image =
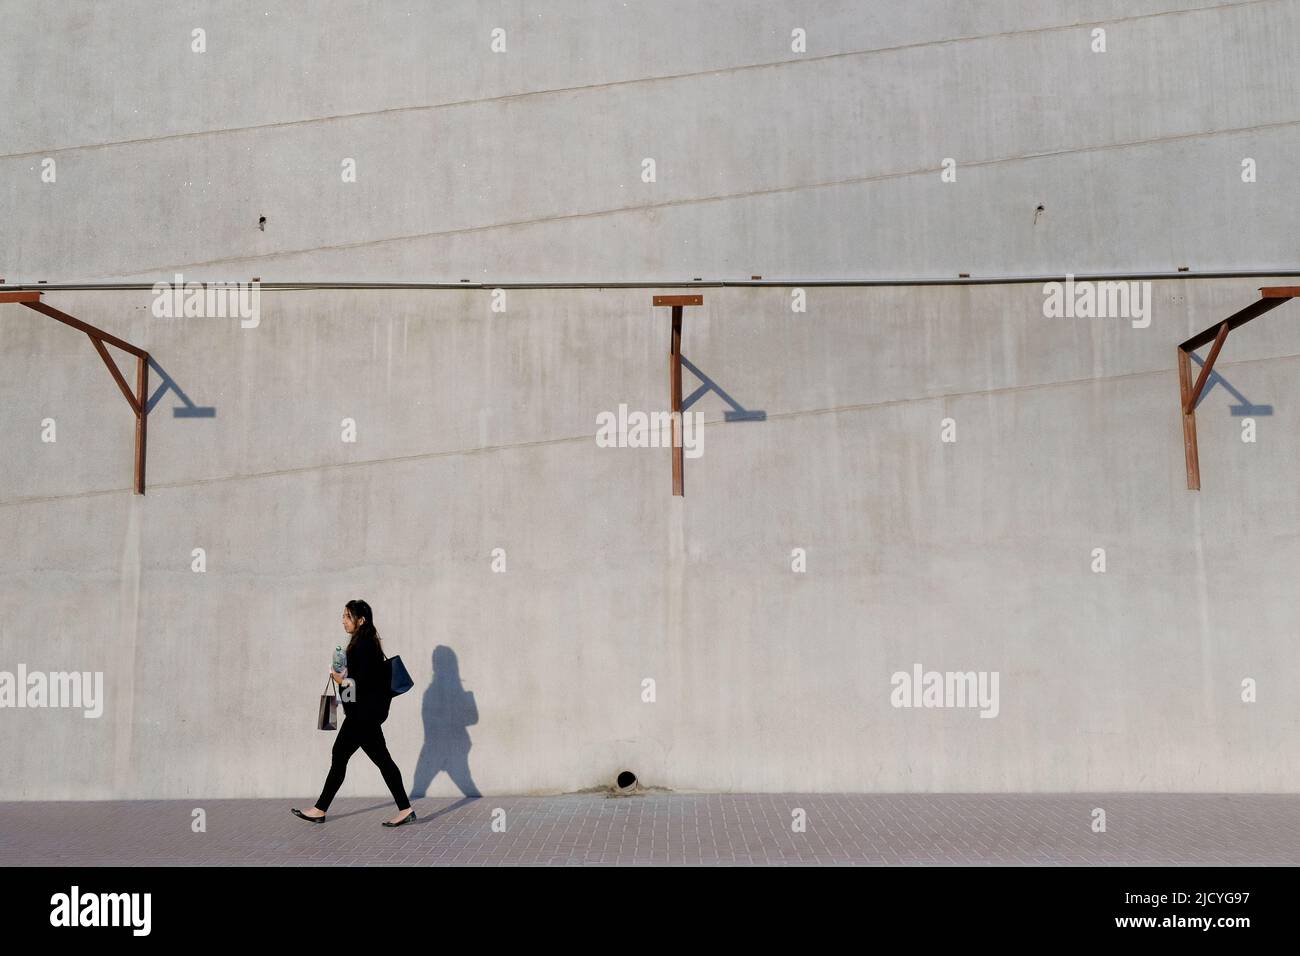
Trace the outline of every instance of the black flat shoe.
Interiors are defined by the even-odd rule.
[[[412,810],[413,811],[400,821],[396,823],[393,823],[389,821],[384,821],[382,825],[386,827],[398,827],[416,819],[416,812]]]
[[[312,817],[306,815],[296,808],[291,808],[293,813],[300,818],[313,823],[322,823],[325,818],[324,816],[318,817]]]

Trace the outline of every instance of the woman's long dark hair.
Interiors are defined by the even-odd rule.
[[[364,623],[357,627],[352,635],[345,652],[350,657],[358,640],[367,637],[372,638],[383,655],[382,645],[377,631],[374,625],[373,611],[368,603],[362,600],[351,600],[345,606],[355,620],[365,619]]]

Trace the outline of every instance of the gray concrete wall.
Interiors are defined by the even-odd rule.
[[[216,408],[212,419],[173,418],[169,392],[151,414],[148,495],[129,494],[132,417],[84,337],[42,317],[5,314],[0,404],[6,411],[0,626],[6,660],[42,670],[104,670],[108,711],[97,721],[73,711],[5,710],[5,798],[300,794],[318,787],[330,740],[310,722],[345,599],[368,598],[389,648],[410,662],[418,690],[395,703],[387,737],[408,776],[425,742],[468,755],[481,792],[569,790],[604,782],[623,764],[665,787],[729,790],[1293,790],[1297,610],[1288,571],[1299,557],[1300,511],[1290,491],[1300,447],[1285,413],[1300,397],[1300,329],[1281,310],[1232,336],[1220,371],[1238,391],[1275,412],[1257,417],[1258,442],[1243,443],[1231,393],[1217,385],[1200,408],[1204,491],[1185,490],[1173,343],[1257,295],[1245,280],[1157,282],[1152,326],[1136,330],[1126,319],[1044,319],[1040,287],[811,289],[808,313],[791,314],[786,289],[711,291],[686,320],[685,356],[764,422],[723,422],[721,399],[707,395],[704,455],[686,462],[686,497],[672,498],[667,450],[596,447],[596,416],[606,409],[664,407],[668,320],[643,291],[510,292],[506,314],[489,313],[489,292],[265,292],[261,326],[242,330],[236,319],[152,319],[146,293],[52,293],[50,302],[146,346],[194,404]],[[893,708],[890,675],[918,662],[928,669],[1000,672],[1000,714]],[[450,648],[481,712],[467,739],[446,713],[421,710],[437,647]],[[362,762],[349,785],[375,793],[381,782]],[[1256,679],[1261,700],[1241,703],[1240,680]],[[40,443],[42,419],[56,419],[58,442]],[[807,549],[808,571],[791,571],[791,549]],[[940,442],[941,419],[955,419],[957,442]],[[356,444],[341,441],[342,418],[357,420]],[[642,679],[656,680],[657,702],[641,702]],[[191,551],[206,549],[207,572],[193,573]],[[1096,547],[1106,548],[1107,573],[1091,571]],[[492,572],[492,549],[505,549],[506,573]]]
[[[1294,218],[1300,80],[1291,41],[1300,33],[1300,5],[1284,0],[1209,5],[1200,0],[1094,0],[1087,2],[746,3],[709,6],[683,0],[538,4],[304,3],[1,4],[0,89],[11,91],[0,141],[0,223],[0,258],[8,281],[132,276],[290,279],[599,279],[779,276],[886,276],[1294,268],[1300,249]],[[191,29],[207,29],[207,53],[190,52]],[[792,29],[807,30],[808,53],[791,53]],[[507,52],[489,52],[492,28],[506,30]],[[1242,184],[1240,162],[1256,159],[1258,182]],[[943,159],[957,160],[957,183],[940,182]],[[1107,30],[1107,53],[1091,52],[1093,28]],[[641,161],[656,159],[657,182],[641,183]],[[357,182],[342,182],[342,159],[357,160]],[[43,159],[55,159],[57,183],[41,182]]]
[[[1219,370],[1253,404],[1259,440],[1242,443],[1240,401],[1217,383],[1199,411],[1203,492],[1186,491],[1174,361],[1176,342],[1249,303],[1268,279],[1186,279],[1153,283],[1153,320],[1043,318],[1040,285],[809,288],[807,313],[791,312],[789,288],[710,289],[686,318],[685,356],[763,422],[724,422],[720,397],[707,394],[704,456],[686,462],[686,497],[672,498],[667,450],[597,447],[597,414],[666,403],[668,319],[644,290],[511,291],[498,314],[487,290],[263,292],[259,327],[217,318],[156,319],[148,292],[50,292],[47,302],[145,347],[205,418],[176,417],[177,391],[164,393],[150,415],[148,495],[130,495],[132,416],[85,337],[16,305],[0,306],[0,669],[104,671],[107,707],[99,720],[72,710],[0,709],[0,799],[315,795],[332,740],[312,724],[343,601],[363,596],[417,680],[384,728],[406,780],[464,755],[481,793],[565,791],[601,784],[627,766],[652,785],[705,790],[1297,790],[1296,607],[1289,572],[1300,556],[1300,506],[1291,492],[1300,446],[1288,414],[1300,398],[1300,336],[1290,304],[1231,336]],[[0,275],[12,282],[103,278],[426,279],[643,279],[990,274],[1296,267],[1297,5],[1268,0],[1207,7],[1171,2],[742,5],[722,12],[684,3],[501,5],[336,4],[3,5],[0,78],[8,118],[0,144]],[[1000,673],[1000,713],[891,707],[891,674],[923,668]],[[358,755],[343,794],[382,794],[379,775]],[[449,704],[461,687],[474,693],[480,719],[466,731]],[[506,27],[510,53],[487,53],[488,31]],[[794,26],[809,29],[809,54],[789,52]],[[641,157],[658,158],[658,183],[639,182]],[[188,52],[193,26],[208,28],[208,53]],[[1108,53],[1088,50],[1093,24],[1107,29]],[[358,158],[358,183],[339,181],[344,156]],[[939,181],[945,156],[959,160],[957,183]],[[1245,156],[1259,161],[1259,182],[1240,181]],[[429,794],[465,789],[439,772]],[[1258,681],[1258,702],[1241,702],[1242,679]],[[41,183],[43,158],[56,159],[58,181]],[[793,548],[807,549],[807,572],[791,571]],[[1106,548],[1107,573],[1092,572],[1093,548]],[[940,442],[942,419],[956,421],[957,442]],[[357,442],[340,440],[342,419],[357,421]]]

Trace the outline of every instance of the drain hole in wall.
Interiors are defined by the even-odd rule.
[[[637,783],[637,778],[635,774],[627,769],[618,774],[616,781],[616,788],[621,792],[629,792],[633,790]]]

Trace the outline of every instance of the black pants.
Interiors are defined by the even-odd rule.
[[[409,809],[410,803],[402,784],[401,773],[388,751],[380,723],[362,716],[346,716],[342,722],[332,750],[332,763],[321,794],[315,805],[320,810],[327,811],[345,776],[347,762],[359,747],[379,769],[400,810]]]

